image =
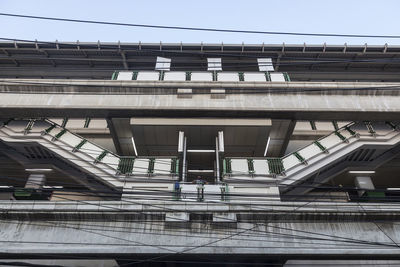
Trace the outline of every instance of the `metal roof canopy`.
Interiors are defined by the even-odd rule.
[[[400,54],[400,46],[378,45],[330,45],[324,44],[320,45],[264,44],[192,44],[172,43],[168,44],[160,43],[154,44],[140,43],[105,43],[101,42],[83,43],[78,41],[69,43],[53,42],[0,42],[0,77],[61,78],[74,78],[109,79],[114,70],[154,70],[157,56],[171,58],[171,70],[181,70],[186,71],[207,69],[207,58],[214,57],[223,59],[222,68],[227,71],[258,71],[257,58],[263,57],[272,59],[276,71],[289,71],[291,76],[292,80],[316,81],[329,80],[359,80],[390,81],[399,80],[400,62],[386,60],[395,60]],[[326,63],[320,62],[316,64],[315,60],[323,61],[332,58],[345,62]],[[356,60],[365,62],[348,62]]]

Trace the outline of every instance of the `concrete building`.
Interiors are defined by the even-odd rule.
[[[116,266],[253,265],[277,266],[364,265],[400,265],[400,118],[400,60],[400,46],[271,45],[78,43],[0,42],[0,147],[0,212],[0,264],[23,261],[38,265],[55,264],[66,266]]]

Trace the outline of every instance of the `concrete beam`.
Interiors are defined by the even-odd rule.
[[[197,96],[192,99],[180,99],[175,95],[162,96],[152,95],[123,95],[53,94],[49,93],[43,94],[29,93],[25,94],[11,93],[2,93],[0,100],[0,114],[1,118],[16,117],[26,117],[26,113],[31,117],[57,117],[64,116],[81,118],[82,117],[96,117],[100,118],[109,117],[160,116],[179,117],[183,116],[204,117],[210,117],[223,115],[231,117],[266,117],[276,119],[321,120],[341,120],[348,121],[367,120],[380,121],[397,120],[400,112],[400,96],[385,96],[381,95],[345,97],[341,95],[277,95],[267,94],[262,97],[250,95],[229,95],[224,99],[212,99],[202,96]]]
[[[76,86],[74,91],[79,91],[79,86],[86,86],[95,87],[97,92],[119,92],[121,88],[125,93],[127,88],[193,88],[200,89],[204,88],[213,89],[264,89],[270,92],[276,91],[280,92],[284,89],[289,91],[289,89],[304,91],[308,89],[316,90],[319,89],[325,89],[333,93],[343,93],[345,92],[355,94],[369,94],[367,88],[382,88],[386,87],[391,88],[400,86],[400,82],[304,82],[300,81],[282,82],[247,82],[243,81],[237,82],[230,82],[206,81],[202,82],[184,81],[137,81],[129,80],[125,81],[117,80],[97,80],[51,79],[0,79],[2,87],[7,86],[11,90],[13,85],[18,87],[16,90],[26,87],[32,88],[32,86],[38,88],[46,87],[49,92],[52,90],[59,92],[70,92],[71,87]],[[57,85],[57,91],[47,85]],[[394,89],[395,94],[399,94],[398,90]],[[116,87],[111,90],[111,87]],[[357,90],[354,92],[351,90]]]
[[[373,86],[400,86],[399,83],[304,83],[297,82],[283,83],[220,83],[212,82],[208,83],[182,82],[146,82],[124,81],[30,80],[9,79],[6,84],[0,86],[1,95],[0,102],[1,111],[0,115],[6,117],[29,113],[33,116],[45,116],[69,114],[69,117],[78,116],[102,117],[106,116],[115,117],[124,117],[140,115],[160,114],[164,117],[167,111],[169,116],[180,115],[189,116],[211,116],[223,112],[228,116],[249,116],[291,119],[330,119],[353,120],[388,120],[392,118],[398,119],[400,95],[400,91],[396,89],[390,90],[359,90]],[[167,87],[169,92],[174,85],[178,88],[190,87],[205,88],[230,88],[238,92],[234,94],[227,89],[225,99],[212,99],[206,94],[193,95],[192,99],[179,99],[176,94],[166,95],[157,94]],[[256,88],[266,92],[255,94],[246,94],[246,90]],[[318,90],[322,88],[328,91],[319,91],[305,92],[304,89]],[[76,94],[83,91],[86,94]]]
[[[107,123],[110,133],[111,136],[113,141],[114,146],[116,150],[117,154],[122,155],[122,150],[120,142],[119,143],[118,133],[115,126],[113,122],[113,119],[109,118],[107,118]]]
[[[136,257],[140,255],[150,258],[154,255],[206,255],[210,257],[224,256],[225,260],[236,257],[279,257],[286,258],[301,257],[309,259],[324,258],[346,259],[353,258],[385,258],[400,259],[398,248],[394,243],[400,243],[399,204],[369,203],[337,203],[327,206],[325,202],[313,202],[311,206],[304,202],[287,202],[283,205],[275,205],[273,211],[270,207],[278,202],[260,205],[232,204],[216,205],[209,203],[146,201],[142,204],[117,201],[53,202],[16,201],[2,201],[1,208],[9,211],[3,214],[1,222],[2,238],[8,242],[0,242],[2,257],[13,258],[28,254],[32,257],[66,257],[97,256],[103,254],[110,258],[117,257]],[[227,232],[226,221],[209,221],[205,215],[203,220],[180,224],[179,231],[166,220],[159,220],[164,214],[168,212],[190,212],[216,215],[218,210],[226,214],[237,214],[237,221]],[[295,218],[295,214],[304,214],[303,219]],[[341,219],[329,221],[329,218]],[[378,222],[370,221],[371,217]]]
[[[272,125],[270,133],[270,142],[267,154],[268,157],[282,157],[284,154],[288,145],[290,138],[291,137],[296,123],[295,120],[272,120]]]
[[[128,118],[111,118],[107,120],[110,130],[110,131],[114,144],[119,155],[123,156],[134,155],[134,151],[132,143],[132,139],[133,135],[130,126],[130,119]]]

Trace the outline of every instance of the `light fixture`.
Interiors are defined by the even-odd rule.
[[[191,173],[212,173],[215,171],[213,170],[189,170],[186,172]]]
[[[212,153],[216,151],[214,150],[197,150],[193,149],[191,150],[187,150],[188,153]]]
[[[264,158],[267,154],[268,149],[269,147],[270,141],[270,137],[269,136],[267,142],[264,153]]]
[[[347,173],[352,174],[373,174],[376,172],[374,171],[350,171]]]
[[[62,186],[43,186],[43,189],[61,189],[65,187]]]
[[[131,137],[131,139],[134,151],[136,157],[137,155],[138,157],[138,155],[135,143],[134,138],[135,137]]]

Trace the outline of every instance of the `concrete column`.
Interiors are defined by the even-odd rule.
[[[133,133],[130,124],[130,118],[112,118],[107,120],[110,131],[117,153],[120,155],[126,156],[131,155],[135,155],[135,153],[132,142]],[[136,144],[138,150],[140,150],[138,144]],[[141,154],[142,150],[137,153]]]
[[[270,133],[270,142],[268,151],[267,156],[272,157],[279,157],[284,156],[286,150],[291,136],[293,132],[296,122],[295,120],[276,120],[272,120],[272,125]]]
[[[358,190],[358,195],[360,196],[364,195],[365,191],[366,190],[372,190],[376,189],[375,188],[373,183],[371,179],[371,177],[367,176],[357,176],[355,179],[355,184],[358,189],[365,189],[365,190]]]
[[[183,181],[184,177],[184,169],[183,169],[185,157],[184,155],[186,151],[185,150],[185,138],[184,133],[183,131],[179,131],[178,140],[178,149],[179,167],[179,180],[182,181]]]
[[[28,178],[26,185],[25,183],[25,188],[38,189],[44,188],[43,187],[46,181],[46,178],[44,174],[30,174]]]

